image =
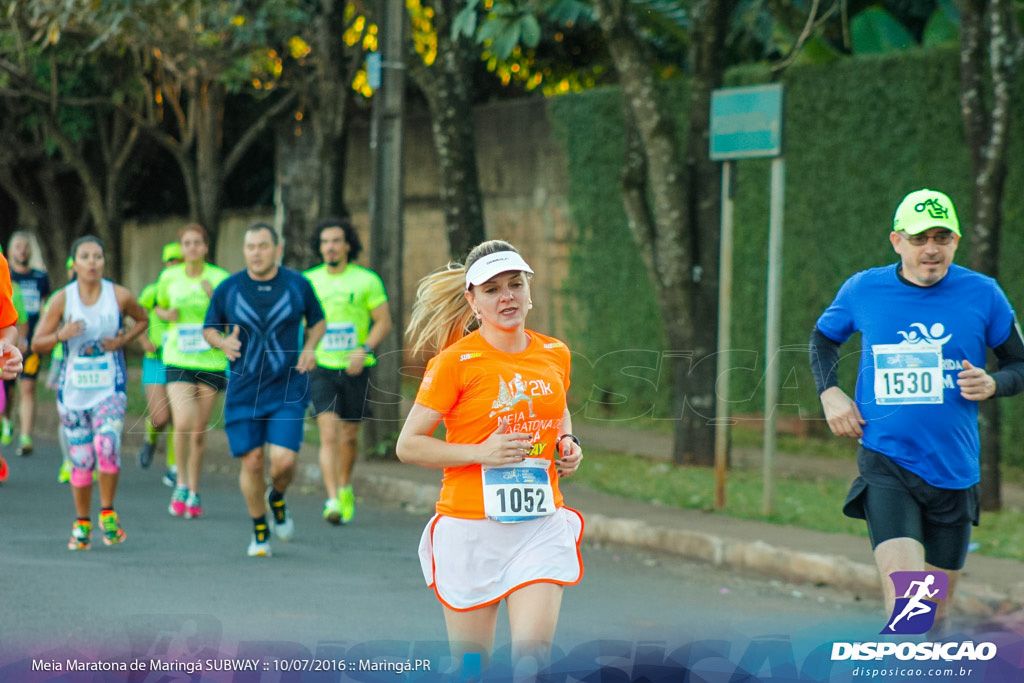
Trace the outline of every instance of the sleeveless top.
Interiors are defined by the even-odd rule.
[[[79,320],[86,325],[83,333],[63,342],[64,363],[62,369],[58,400],[68,409],[83,410],[94,407],[115,393],[125,391],[126,366],[123,351],[104,351],[102,344],[102,339],[116,337],[121,327],[122,321],[113,283],[103,279],[99,298],[94,304],[86,306],[82,301],[77,281],[65,286],[65,301],[64,322]]]

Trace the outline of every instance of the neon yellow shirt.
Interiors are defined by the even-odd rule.
[[[159,358],[164,338],[168,324],[157,316],[154,312],[156,306],[157,288],[157,282],[153,282],[144,287],[139,296],[138,300],[140,304],[148,313],[148,325],[147,334],[150,340],[157,349],[156,353],[146,351],[145,356],[149,358]]]
[[[318,365],[330,369],[342,369],[348,366],[350,354],[366,342],[372,323],[372,310],[385,303],[387,299],[382,281],[375,272],[355,264],[348,264],[343,272],[336,274],[329,273],[326,263],[302,273],[311,283],[325,313],[327,329],[316,349],[315,354]],[[376,365],[376,360],[372,353],[367,355],[366,366]]]
[[[202,330],[206,312],[209,306],[210,298],[201,284],[204,279],[214,288],[230,275],[226,270],[206,263],[199,277],[191,278],[186,273],[186,263],[165,268],[157,282],[157,304],[162,308],[178,310],[178,321],[167,323],[161,357],[165,365],[197,370],[220,371],[227,369],[227,360],[222,351],[211,348],[205,341]]]
[[[23,297],[21,292],[21,288],[17,281],[12,280],[12,302],[17,314],[17,322],[22,323],[28,321],[28,316]]]

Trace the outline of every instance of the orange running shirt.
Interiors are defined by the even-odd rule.
[[[10,275],[9,264],[4,256],[0,253],[0,328],[4,328],[16,324],[18,320],[18,315],[12,300],[13,289]]]
[[[564,506],[555,466],[555,448],[566,406],[566,393],[570,383],[570,352],[564,342],[527,330],[530,340],[527,348],[519,353],[505,353],[495,349],[475,331],[446,349],[429,361],[416,398],[417,403],[442,414],[448,443],[473,444],[484,442],[496,429],[503,418],[509,420],[509,433],[527,433],[532,435],[533,449],[529,457],[550,459],[548,470],[556,507]],[[474,519],[484,518],[481,465],[476,464],[444,469],[440,498],[436,506],[436,513],[454,517]]]

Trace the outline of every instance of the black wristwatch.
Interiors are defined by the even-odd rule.
[[[568,438],[572,440],[577,446],[581,446],[580,440],[574,435],[570,433],[566,433],[559,436],[556,440],[556,449],[558,448],[562,440]]]

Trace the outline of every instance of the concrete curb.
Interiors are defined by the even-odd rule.
[[[662,552],[732,570],[753,572],[793,583],[825,584],[841,589],[874,595],[879,591],[880,579],[876,566],[853,561],[843,556],[795,551],[758,541],[744,541],[696,531],[671,528],[650,524],[641,520],[611,517],[601,514],[584,512],[586,539],[590,542],[609,543]],[[438,494],[438,486],[394,477],[359,473],[357,468],[353,482],[360,496],[400,504],[417,509],[432,510]],[[1021,595],[1007,595],[986,586],[962,582],[958,588],[956,601],[958,612],[978,617],[990,617],[1019,607],[1024,597],[1024,583],[1021,584]]]

